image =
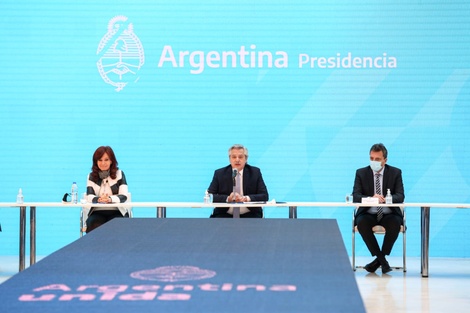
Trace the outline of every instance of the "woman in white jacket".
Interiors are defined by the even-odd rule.
[[[110,146],[99,146],[93,154],[93,161],[92,172],[88,175],[87,186],[87,201],[93,203],[123,203],[127,201],[128,196],[128,187],[124,173],[118,168],[118,164],[114,152]],[[103,224],[116,217],[129,217],[129,214],[125,208],[119,207],[92,207],[89,212],[86,222],[86,232],[88,233]]]

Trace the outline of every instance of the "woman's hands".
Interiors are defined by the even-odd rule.
[[[106,194],[102,194],[98,199],[98,203],[112,203],[112,201],[111,196],[105,193]]]

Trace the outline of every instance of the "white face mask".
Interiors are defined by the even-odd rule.
[[[380,161],[370,161],[370,166],[373,171],[376,172],[380,171],[382,169],[382,165]]]

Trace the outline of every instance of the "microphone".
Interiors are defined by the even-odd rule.
[[[238,174],[238,170],[236,169],[237,168],[233,169],[232,175],[233,185],[235,188],[236,184],[236,179],[235,179]]]

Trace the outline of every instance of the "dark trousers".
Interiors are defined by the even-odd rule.
[[[358,230],[362,237],[372,256],[389,255],[395,242],[398,237],[403,220],[399,215],[393,214],[385,214],[379,223],[377,220],[375,214],[362,214],[356,218],[356,223]],[[377,225],[382,225],[386,230],[383,241],[382,248],[380,248],[377,239],[372,230],[372,228]]]
[[[87,228],[86,233],[88,233],[107,222],[115,218],[129,217],[129,216],[128,212],[124,217],[119,210],[102,210],[98,211],[93,211],[89,216],[86,222]]]

